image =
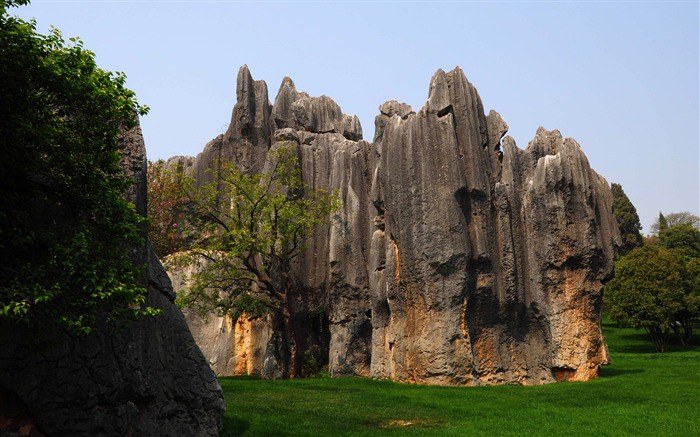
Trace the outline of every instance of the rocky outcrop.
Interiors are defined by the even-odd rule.
[[[404,381],[442,384],[541,383],[564,379],[586,380],[596,375],[598,367],[609,360],[599,326],[603,280],[610,274],[617,238],[611,213],[610,191],[607,182],[592,170],[577,143],[541,128],[526,150],[519,150],[511,138],[505,138],[503,151],[500,142],[508,127],[495,111],[485,116],[479,95],[458,68],[449,73],[438,71],[433,78],[428,103],[418,113],[402,118],[397,114],[382,116],[383,131],[375,141],[380,158],[375,171],[374,201],[384,229],[377,228],[374,259],[384,260],[383,273],[372,288],[373,314],[382,309],[383,321],[374,320],[372,375]]]
[[[384,102],[376,119],[374,143],[364,142],[358,119],[344,114],[329,97],[313,97],[297,91],[291,79],[285,77],[273,106],[266,106],[267,88],[252,80],[245,65],[238,76],[238,101],[233,111],[256,115],[234,118],[229,131],[248,134],[218,138],[219,156],[253,155],[239,150],[254,147],[259,151],[292,143],[298,150],[304,183],[338,191],[343,207],[331,217],[328,224],[315,230],[309,249],[298,258],[294,268],[300,283],[294,300],[295,326],[306,334],[303,349],[314,351],[334,375],[361,375],[416,383],[472,385],[506,383],[532,384],[593,378],[608,358],[600,327],[602,283],[611,273],[613,257],[620,238],[612,215],[610,187],[589,165],[577,142],[541,128],[525,150],[519,149],[512,138],[505,136],[509,126],[494,110],[486,115],[479,94],[459,68],[447,73],[440,70],[432,77],[427,103],[418,111],[398,101]],[[259,320],[217,330],[217,339],[229,348],[217,362],[256,363],[224,366],[217,371],[239,373],[241,368],[273,378],[280,373],[262,364],[271,360],[270,337],[260,333],[273,328],[273,322]],[[198,340],[202,345],[211,339],[212,330]],[[202,153],[196,161],[209,159]]]
[[[225,407],[221,388],[189,331],[183,316],[173,303],[174,295],[170,279],[147,243],[135,251],[134,256],[148,265],[146,276],[148,287],[147,305],[162,311],[159,316],[138,321],[116,329],[106,327],[89,336],[77,337],[57,332],[39,342],[32,338],[30,332],[20,327],[2,331],[0,362],[0,399],[17,406],[36,432],[52,436],[182,436],[217,436],[222,427]],[[136,127],[123,135],[123,167],[137,182],[129,195],[139,211],[146,214],[146,155],[140,128]]]

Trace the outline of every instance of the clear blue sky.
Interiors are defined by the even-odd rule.
[[[66,37],[79,36],[97,56],[98,64],[104,69],[125,72],[141,103],[152,107],[142,124],[150,160],[198,153],[208,141],[226,129],[235,100],[235,78],[240,65],[247,64],[254,78],[266,80],[273,101],[283,77],[291,76],[299,90],[332,97],[346,113],[359,115],[367,140],[372,140],[374,118],[381,102],[396,99],[420,108],[427,98],[430,78],[439,67],[447,71],[459,65],[480,92],[487,113],[492,108],[499,112],[511,127],[509,133],[523,149],[540,125],[578,140],[594,169],[610,182],[620,183],[639,211],[644,231],[648,231],[659,212],[700,211],[699,12],[698,1],[675,2],[591,1],[565,2],[487,2],[455,1],[445,2],[137,1],[35,1],[12,12],[26,18],[37,18],[39,31],[45,34],[51,24],[60,28]]]

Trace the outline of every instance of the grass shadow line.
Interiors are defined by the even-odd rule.
[[[628,375],[644,373],[644,370],[640,368],[638,369],[622,369],[611,367],[605,366],[600,367],[600,373],[599,378],[612,378],[623,375]]]
[[[242,436],[245,432],[250,426],[250,422],[234,417],[229,416],[231,415],[224,415],[224,424],[221,436],[230,437],[238,436]]]

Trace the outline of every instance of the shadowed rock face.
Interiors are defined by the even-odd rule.
[[[0,404],[3,399],[24,407],[35,429],[48,436],[218,436],[223,424],[224,402],[221,387],[194,340],[182,315],[173,302],[175,296],[168,275],[147,243],[135,251],[135,256],[147,265],[148,305],[163,310],[159,316],[128,324],[121,330],[105,330],[80,338],[58,333],[37,345],[30,341],[31,333],[21,328],[0,331]],[[136,127],[123,135],[123,166],[137,183],[129,195],[141,214],[146,212],[146,155],[140,128]]]
[[[420,383],[472,385],[506,383],[538,384],[561,380],[589,380],[608,359],[600,328],[602,282],[611,274],[613,257],[619,241],[608,183],[591,169],[577,142],[541,128],[525,150],[519,149],[512,138],[504,136],[509,127],[496,111],[485,114],[480,97],[459,68],[447,73],[440,70],[432,77],[427,103],[418,111],[397,101],[384,102],[376,119],[374,143],[363,142],[358,119],[341,113],[339,106],[328,97],[315,98],[297,91],[290,78],[285,78],[269,113],[256,113],[255,122],[232,120],[229,132],[256,132],[255,140],[245,137],[229,141],[221,150],[222,156],[252,156],[254,150],[289,142],[297,144],[304,181],[311,186],[339,190],[343,208],[314,233],[311,246],[294,265],[302,285],[296,298],[298,329],[307,329],[308,346],[318,345],[333,375],[358,375]],[[270,377],[280,376],[269,365],[270,337],[255,332],[271,328],[270,322],[255,320],[245,326],[248,338],[265,338],[262,342],[236,340],[235,328],[227,335],[208,327],[194,333],[201,345],[216,336],[230,347],[232,357],[221,362],[247,360],[245,366],[214,367],[220,374],[241,368]],[[241,86],[252,81],[246,66],[238,74],[240,94],[235,109],[267,99],[265,86]],[[195,160],[195,167],[211,165],[207,158],[206,151]],[[314,313],[326,317],[313,327],[308,323]]]

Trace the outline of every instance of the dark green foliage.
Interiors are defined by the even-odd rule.
[[[651,337],[657,351],[665,351],[667,343],[669,331],[673,330],[678,335],[681,342],[686,343],[692,337],[693,319],[700,314],[700,291],[698,287],[700,276],[697,259],[686,256],[684,251],[657,246],[644,246],[634,250],[624,257],[617,260],[615,264],[615,277],[605,287],[606,305],[611,317],[624,325],[645,329]]]
[[[613,212],[619,228],[622,240],[622,245],[620,249],[620,256],[624,256],[636,247],[641,246],[643,242],[640,230],[642,229],[636,209],[623,190],[621,184],[612,183],[611,187],[613,199]]]
[[[31,2],[28,0],[0,0],[0,14],[5,15],[7,8],[14,7],[27,4]]]
[[[668,223],[664,215],[660,212],[657,221],[652,228],[653,231],[655,229],[657,234],[659,234],[668,228]]]
[[[681,223],[665,228],[659,235],[659,243],[664,247],[672,249],[677,249],[683,252],[687,256],[696,257],[700,257],[700,231],[688,223]]]
[[[0,320],[25,323],[37,329],[68,327],[72,332],[87,333],[94,328],[98,315],[109,320],[138,315],[144,311],[134,310],[146,300],[141,270],[130,257],[131,248],[143,244],[143,219],[124,196],[132,181],[121,170],[117,138],[121,129],[133,127],[137,113],[144,113],[148,109],[138,105],[132,92],[124,88],[125,76],[104,71],[96,66],[93,53],[84,48],[81,41],[73,38],[67,43],[55,28],[46,36],[36,33],[35,24],[10,16],[4,7],[26,1],[2,2],[0,24],[0,148],[3,152],[0,167],[0,185],[3,194],[0,223]]]

